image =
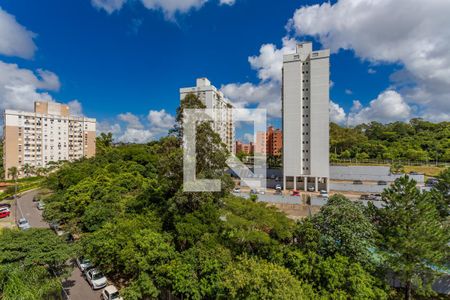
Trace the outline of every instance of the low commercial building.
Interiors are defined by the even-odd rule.
[[[41,102],[39,101],[34,103],[34,111],[30,112],[13,110],[5,110],[4,114],[3,159],[5,171],[5,178],[9,179],[8,169],[12,167],[17,167],[19,171],[19,176],[23,176],[23,168],[26,164],[32,167],[47,167],[51,162],[68,161],[73,161],[85,157],[91,157],[95,156],[96,147],[95,143],[96,139],[96,120],[91,118],[82,117],[70,115],[69,106],[53,102]]]

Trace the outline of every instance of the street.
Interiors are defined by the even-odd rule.
[[[97,291],[93,291],[87,282],[82,276],[80,271],[74,263],[74,267],[71,276],[62,283],[69,300],[96,300],[100,299],[101,290]],[[42,211],[38,210],[35,203],[32,201],[34,196],[38,194],[38,191],[31,191],[17,198],[15,209],[16,219],[23,217],[27,219],[31,227],[40,228],[49,228],[49,226],[42,218]]]

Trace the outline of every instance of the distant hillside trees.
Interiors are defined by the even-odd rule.
[[[332,160],[341,159],[356,159],[360,160],[365,159],[427,161],[441,161],[450,162],[450,122],[433,123],[419,119],[412,119],[409,123],[397,122],[386,124],[375,122],[359,125],[353,128],[346,128],[334,123],[330,123],[330,154]]]

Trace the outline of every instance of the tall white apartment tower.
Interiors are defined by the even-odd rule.
[[[206,78],[197,78],[195,87],[181,88],[180,91],[180,100],[183,100],[188,94],[192,93],[198,96],[207,109],[216,109],[215,113],[213,116],[213,130],[219,134],[224,144],[226,144],[228,149],[231,153],[235,153],[235,131],[232,112],[233,106],[215,86],[211,85],[211,82]]]
[[[311,42],[297,44],[296,53],[283,56],[283,68],[282,72],[283,80],[282,88],[283,164],[283,179],[284,189],[305,190],[328,190],[329,186],[329,92],[330,71],[329,58],[330,53],[329,49],[317,51],[313,51]]]

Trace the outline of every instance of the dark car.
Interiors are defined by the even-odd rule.
[[[364,183],[360,180],[354,180],[353,183],[355,185],[361,185]]]
[[[388,182],[384,181],[381,180],[376,183],[379,185],[387,185],[387,183]]]
[[[369,200],[370,196],[371,195],[365,194],[361,195],[360,196],[360,200]]]
[[[439,181],[438,179],[434,178],[429,178],[426,182],[426,186],[428,187],[432,187],[438,183]]]
[[[6,208],[10,209],[11,208],[11,204],[7,203],[0,203],[0,208]]]

